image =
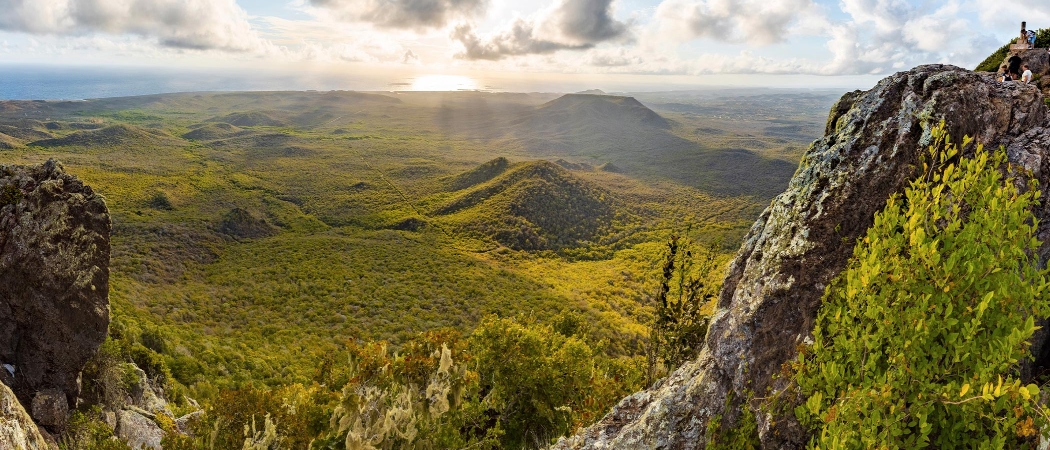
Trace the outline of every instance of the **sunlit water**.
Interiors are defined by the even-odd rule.
[[[448,75],[423,75],[414,79],[410,87],[411,91],[448,91],[479,90],[479,83],[474,79],[466,76]]]

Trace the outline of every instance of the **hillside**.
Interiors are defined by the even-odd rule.
[[[117,124],[94,130],[77,131],[60,138],[44,139],[30,142],[30,146],[47,147],[72,146],[95,147],[115,146],[131,143],[154,143],[161,139],[168,137],[165,133],[125,124]]]
[[[618,223],[627,218],[625,205],[605,190],[573,176],[568,170],[547,161],[536,161],[513,166],[500,175],[459,192],[453,200],[435,210],[434,215],[442,216],[458,231],[477,237],[488,238],[515,250],[553,250],[601,243],[611,237]],[[491,171],[491,162],[465,174],[476,174],[479,169]]]
[[[220,139],[234,136],[242,132],[242,129],[234,125],[222,122],[217,123],[211,123],[196,125],[193,130],[181,135],[184,139],[206,141]]]
[[[449,177],[442,179],[449,190],[456,191],[469,188],[492,179],[506,171],[510,165],[509,161],[504,157],[498,157],[475,168],[454,176]]]
[[[244,410],[279,418],[281,435],[300,443],[328,436],[328,421],[346,383],[347,365],[334,363],[330,377],[319,371],[327,357],[343,361],[353,349],[386,347],[392,352],[417,351],[429,358],[435,348],[413,347],[423,333],[469,336],[483,323],[509,330],[506,319],[552,340],[547,347],[589,345],[593,353],[567,352],[554,367],[590,366],[603,392],[573,399],[573,423],[588,421],[629,389],[636,389],[662,256],[668,237],[677,232],[711,248],[723,262],[770,198],[724,192],[775,189],[753,175],[723,191],[699,189],[715,171],[755,172],[730,153],[685,146],[658,159],[640,150],[633,159],[596,161],[595,156],[533,148],[509,134],[516,128],[490,128],[498,137],[480,139],[445,127],[445,119],[462,119],[473,126],[507,122],[573,105],[548,94],[263,92],[177,94],[70,102],[0,102],[2,132],[21,142],[52,140],[48,146],[32,145],[2,151],[6,163],[34,163],[54,157],[106,199],[113,221],[110,291],[113,337],[124,348],[150,345],[152,370],[171,369],[165,392],[191,397],[209,410],[208,428],[223,419],[223,448],[243,445]],[[599,99],[597,104],[631,113],[593,116],[591,121],[618,120],[679,140],[676,121],[666,130],[636,103]],[[309,388],[310,415],[324,423],[312,429],[279,405],[249,405],[255,395],[287,398]],[[262,112],[286,126],[244,126],[209,120],[252,111]],[[599,133],[593,136],[595,150],[620,143]],[[696,153],[713,169],[694,170]],[[526,411],[512,421],[516,426],[534,415]],[[536,161],[547,150],[553,163]]]
[[[240,127],[271,126],[283,126],[283,122],[274,118],[270,115],[266,113],[258,111],[251,111],[247,112],[238,112],[219,117],[209,119],[209,122],[225,123]]]
[[[0,149],[12,149],[21,147],[24,145],[21,141],[0,132]]]

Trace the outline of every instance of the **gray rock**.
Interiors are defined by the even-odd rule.
[[[37,450],[56,448],[49,445],[30,416],[21,405],[11,389],[5,385],[0,384],[0,449]]]
[[[110,410],[106,410],[102,412],[102,419],[109,427],[111,429],[115,430],[117,426],[117,416],[115,412]]]
[[[192,435],[192,430],[189,428],[191,423],[199,418],[203,415],[203,411],[196,411],[185,415],[175,420],[176,427],[179,433],[186,435]]]
[[[749,408],[757,417],[762,449],[802,449],[810,436],[794,419],[792,402],[798,400],[788,388],[785,378],[774,378],[784,364],[796,358],[796,345],[810,337],[825,285],[844,268],[857,239],[867,230],[892,193],[899,192],[917,175],[916,166],[930,140],[929,129],[943,118],[956,142],[965,134],[990,147],[1006,146],[1010,161],[1038,178],[1045,199],[1050,181],[1050,125],[1041,93],[1033,86],[996,83],[991,74],[978,74],[952,66],[928,65],[887,77],[869,91],[847,94],[832,110],[825,137],[811,144],[786,192],[777,197],[754,224],[728,271],[704,349],[696,360],[681,367],[652,389],[628,397],[600,422],[555,445],[559,449],[692,449],[706,446],[705,432],[712,417],[721,416],[723,427],[734,426],[742,408]],[[1040,224],[1037,237],[1045,244],[1038,251],[1044,264],[1050,251],[1050,201],[1035,212]],[[782,409],[770,409],[764,399],[777,397],[788,402]],[[1041,345],[1041,337],[1032,344],[1035,355]]]
[[[28,404],[35,392],[53,387],[64,392],[70,404],[75,404],[80,389],[79,376],[86,361],[95,354],[106,335],[109,321],[108,290],[111,221],[104,199],[75,177],[64,173],[60,163],[51,160],[39,166],[18,166],[0,165],[0,361],[17,367],[12,388],[23,404]]]
[[[165,413],[170,416],[171,415],[166,401],[163,395],[163,389],[159,388],[148,378],[146,373],[135,364],[130,363],[125,366],[127,370],[135,371],[138,383],[130,388],[131,403],[135,406],[153,414]]]
[[[34,395],[31,408],[32,416],[37,423],[52,430],[59,431],[64,429],[70,413],[68,404],[65,393],[57,389],[47,389],[38,392]]]
[[[122,410],[117,413],[118,419],[118,425],[116,429],[116,435],[126,441],[132,449],[150,449],[161,450],[161,441],[164,435],[163,430],[154,422],[148,418],[134,411],[126,410]]]

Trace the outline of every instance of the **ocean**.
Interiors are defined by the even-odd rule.
[[[217,70],[172,70],[133,68],[110,69],[94,67],[0,65],[0,100],[79,100],[97,98],[132,96],[179,92],[228,91],[315,90],[390,90],[391,83],[355,79],[342,76],[310,74],[302,75],[288,73]]]

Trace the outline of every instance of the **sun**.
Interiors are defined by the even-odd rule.
[[[446,75],[424,75],[417,78],[412,82],[411,91],[448,91],[471,90],[478,90],[478,82],[472,78],[464,76]]]

